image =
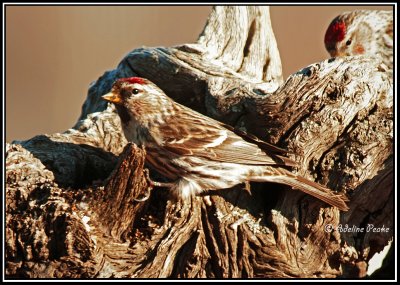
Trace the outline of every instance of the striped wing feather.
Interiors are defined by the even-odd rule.
[[[250,135],[226,125],[180,105],[179,117],[174,116],[172,119],[176,122],[177,119],[180,124],[174,124],[167,121],[159,130],[162,135],[162,140],[164,148],[172,152],[180,155],[204,157],[211,160],[223,162],[251,165],[269,165],[294,166],[295,162],[281,155],[286,153],[286,151],[260,140],[254,136]]]

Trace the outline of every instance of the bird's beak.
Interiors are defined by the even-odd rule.
[[[120,104],[122,101],[121,96],[118,94],[111,92],[110,93],[103,95],[102,98],[107,101],[117,104]]]
[[[332,57],[336,57],[340,56],[340,53],[334,49],[330,50],[329,52],[331,56]]]

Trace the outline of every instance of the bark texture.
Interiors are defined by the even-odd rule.
[[[227,6],[214,8],[197,43],[167,48],[163,47],[135,49],[124,58],[115,70],[107,72],[90,86],[79,121],[69,130],[61,134],[40,135],[26,141],[18,141],[6,145],[6,277],[11,278],[111,278],[143,278],[174,277],[191,278],[262,277],[267,278],[310,277],[364,277],[371,257],[384,248],[393,237],[394,216],[393,153],[393,87],[387,72],[376,59],[364,57],[332,58],[309,66],[292,75],[283,83],[279,54],[271,26],[268,7]],[[254,134],[291,152],[291,158],[299,163],[298,172],[334,190],[348,194],[350,210],[345,213],[281,185],[262,183],[251,185],[251,194],[240,186],[196,197],[189,203],[173,200],[166,189],[158,188],[153,190],[149,200],[139,203],[134,200],[147,192],[148,185],[144,173],[145,150],[127,142],[121,132],[120,122],[113,107],[99,97],[109,91],[115,78],[138,76],[149,78],[175,100],[219,120]],[[363,232],[342,232],[338,225],[363,228]],[[373,225],[376,229],[367,231],[368,225]]]

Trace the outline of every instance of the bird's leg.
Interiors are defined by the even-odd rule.
[[[145,178],[148,184],[147,191],[146,195],[142,198],[135,198],[134,200],[138,202],[142,202],[148,200],[149,196],[150,198],[150,193],[153,188],[156,187],[163,187],[170,188],[175,184],[173,183],[169,183],[153,181],[150,177],[148,168],[143,170]]]
[[[174,186],[174,183],[162,182],[153,181],[150,177],[148,169],[144,169],[144,174],[147,181],[150,187],[163,187],[170,188]]]

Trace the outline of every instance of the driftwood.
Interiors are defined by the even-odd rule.
[[[215,7],[197,43],[168,48],[137,48],[124,58],[116,69],[106,73],[91,86],[79,120],[73,128],[61,134],[43,135],[6,145],[6,274],[7,278],[100,277],[106,278],[209,277],[264,277],[268,278],[295,277],[365,277],[370,257],[384,248],[393,237],[394,216],[393,153],[393,101],[392,86],[385,67],[372,58],[358,57],[334,58],[308,66],[283,82],[279,54],[271,26],[268,7]],[[251,194],[239,186],[196,197],[188,203],[172,199],[167,189],[155,188],[149,200],[139,203],[134,200],[148,190],[144,172],[145,149],[127,143],[121,132],[120,123],[113,107],[99,97],[108,92],[115,78],[138,76],[149,78],[175,100],[219,120],[255,134],[267,141],[288,149],[300,166],[296,171],[336,191],[348,194],[350,211],[343,212],[281,185],[265,183],[251,184]],[[338,225],[365,229],[362,233],[342,232]],[[380,232],[366,231],[371,223]]]

